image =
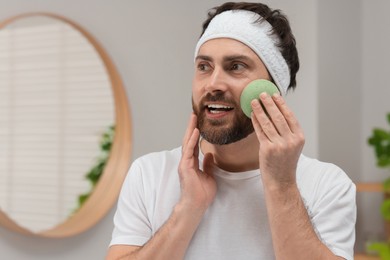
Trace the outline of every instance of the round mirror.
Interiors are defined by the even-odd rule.
[[[77,234],[93,226],[106,214],[116,201],[122,183],[128,169],[131,149],[131,130],[129,109],[125,92],[120,78],[113,64],[103,49],[92,36],[76,24],[60,16],[44,13],[35,13],[13,17],[0,24],[0,223],[13,230],[28,234],[50,237],[63,237]]]

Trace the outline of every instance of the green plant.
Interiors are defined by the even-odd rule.
[[[390,130],[381,128],[374,128],[372,131],[372,135],[368,139],[368,144],[373,147],[375,152],[376,158],[376,165],[380,168],[390,168]],[[370,243],[367,247],[368,250],[377,252],[382,260],[390,260],[390,241],[385,241],[383,242],[376,242]],[[390,221],[390,200],[389,196],[385,196],[385,198],[382,203],[380,209],[381,214],[386,221]],[[385,194],[390,195],[390,177],[387,177],[383,182],[383,189]],[[387,122],[390,126],[390,113],[386,114]]]
[[[89,170],[85,176],[85,178],[89,181],[91,185],[91,189],[87,192],[78,196],[78,205],[74,212],[81,208],[81,207],[90,196],[92,193],[102,174],[110,153],[114,137],[115,131],[115,126],[109,126],[107,130],[103,134],[100,141],[100,150],[101,154],[96,160],[95,165]]]
[[[374,243],[370,243],[367,247],[368,250],[375,252],[377,252],[381,259],[384,260],[389,260],[390,258],[390,244],[386,242],[372,242]]]
[[[390,130],[385,129],[381,128],[374,128],[371,135],[368,140],[368,144],[374,147],[376,158],[376,163],[378,167],[383,168],[390,168]],[[381,213],[385,220],[390,221],[390,199],[385,199],[381,206]],[[390,193],[390,177],[387,177],[383,182],[383,188],[385,193]],[[387,115],[387,121],[390,126],[390,112]]]

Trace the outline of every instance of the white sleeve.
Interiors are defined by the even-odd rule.
[[[323,189],[318,200],[314,204],[312,210],[308,212],[311,216],[312,222],[316,230],[317,234],[324,244],[336,255],[349,260],[353,260],[353,251],[355,240],[356,206],[356,190],[355,186],[349,178],[338,178],[336,183],[333,179],[332,183],[326,183],[325,186],[331,187],[327,189]],[[343,171],[341,176],[345,176]]]
[[[142,246],[150,239],[152,232],[146,209],[144,202],[144,186],[142,176],[142,172],[137,159],[132,165],[126,177],[121,190],[117,205],[117,209],[114,218],[114,228],[110,245],[116,245],[120,244],[125,245],[131,245]]]

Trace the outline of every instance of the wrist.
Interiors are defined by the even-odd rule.
[[[278,200],[289,201],[297,196],[300,197],[300,193],[297,184],[295,180],[291,181],[277,182],[263,182],[264,191],[267,197],[272,200]]]
[[[178,215],[184,217],[200,218],[201,219],[207,210],[208,206],[206,205],[199,205],[192,203],[189,202],[182,199],[175,205],[174,210],[174,212]]]
[[[186,205],[182,203],[179,202],[179,203],[175,205],[171,218],[176,226],[180,229],[184,229],[191,233],[191,232],[195,232],[195,231],[199,225],[204,215],[205,211],[206,210],[196,210],[192,208],[190,208]]]
[[[264,173],[261,175],[263,184],[265,190],[270,191],[268,192],[284,193],[296,190],[297,188],[296,178],[295,175],[295,171],[293,172],[285,172],[282,174]]]

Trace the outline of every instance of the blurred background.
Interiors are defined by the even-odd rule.
[[[306,134],[304,153],[308,156],[334,163],[343,168],[354,182],[380,182],[389,175],[388,171],[376,167],[374,151],[366,142],[374,127],[386,127],[386,114],[390,112],[388,83],[390,52],[388,48],[390,32],[387,28],[390,23],[388,13],[390,2],[385,0],[370,1],[366,0],[325,1],[315,0],[265,0],[270,7],[280,9],[289,17],[297,42],[301,65],[297,78],[297,89],[287,95],[287,101],[296,114]],[[191,88],[194,48],[201,31],[201,24],[206,18],[207,10],[224,2],[215,0],[182,1],[176,0],[157,1],[107,0],[16,0],[10,1],[0,0],[0,22],[13,16],[29,12],[47,12],[66,17],[84,28],[102,45],[114,63],[124,84],[130,106],[132,126],[132,155],[129,162],[146,153],[179,146],[191,111]],[[113,227],[112,220],[115,207],[94,227],[76,236],[59,239],[52,239],[21,235],[0,226],[0,250],[3,259],[104,259]],[[357,250],[363,250],[365,241],[383,236],[383,222],[379,209],[383,195],[379,193],[358,193]]]

